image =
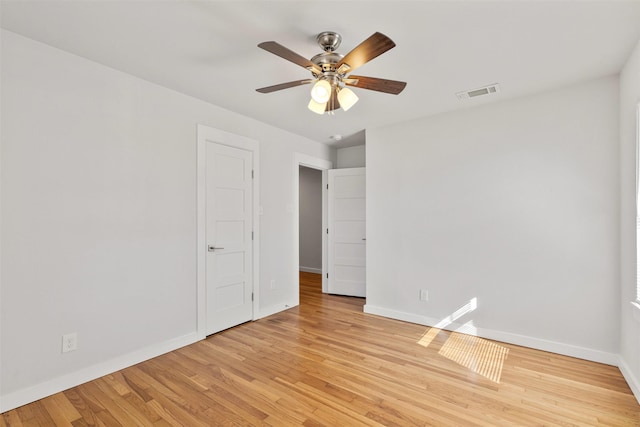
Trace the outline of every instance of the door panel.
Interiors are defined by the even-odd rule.
[[[362,297],[366,297],[366,246],[365,235],[366,227],[365,168],[354,168],[350,169],[338,169],[329,171],[328,208],[329,212],[328,255],[328,293]]]
[[[360,197],[364,197],[364,193],[366,177],[364,173],[365,168],[351,168],[349,169],[340,169],[340,171],[346,171],[363,170],[361,175],[359,171],[355,174],[348,172],[344,175],[334,173],[334,187],[335,185],[334,193],[337,198]]]
[[[206,231],[208,248],[206,266],[207,335],[217,332],[250,320],[253,316],[252,301],[252,239],[251,241],[253,188],[251,171],[252,165],[252,152],[215,143],[208,143],[206,155],[207,160],[206,177]]]
[[[365,267],[364,261],[366,256],[366,252],[363,248],[363,244],[351,244],[339,243],[335,245],[335,258],[341,261],[344,265],[348,265],[358,267]]]
[[[356,198],[353,196],[343,196],[341,197],[336,195],[335,202],[335,220],[340,221],[359,221],[365,218],[366,207],[364,198]]]

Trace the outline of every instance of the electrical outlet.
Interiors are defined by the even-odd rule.
[[[62,353],[66,353],[71,351],[75,351],[77,348],[77,333],[72,333],[70,334],[66,334],[62,336]]]
[[[428,301],[428,290],[424,289],[421,289],[420,292],[420,301]]]
[[[271,279],[270,282],[270,289],[273,290],[276,288],[276,281],[273,279]]]

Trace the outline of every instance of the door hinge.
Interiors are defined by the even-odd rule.
[[[326,278],[328,279],[329,278],[329,274],[327,272],[326,274]]]
[[[254,294],[252,291],[251,296],[251,301],[254,301]]]
[[[326,234],[329,234],[329,230],[328,227],[326,230]]]
[[[327,184],[326,187],[327,191],[329,188],[329,184]]]
[[[254,238],[254,233],[252,230],[251,235],[251,239],[253,242]]]
[[[253,179],[253,169],[251,169],[251,179]]]

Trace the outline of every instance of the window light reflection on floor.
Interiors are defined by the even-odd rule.
[[[500,383],[503,366],[509,352],[508,348],[496,343],[476,336],[477,329],[471,320],[456,328],[456,332],[450,332],[448,338],[439,350],[440,355],[496,383]],[[463,316],[477,309],[477,298],[473,298],[453,313],[443,319],[430,329],[418,340],[418,344],[427,348],[442,330]]]
[[[447,340],[440,350],[439,354],[496,383],[500,383],[501,376],[504,363],[509,353],[509,349],[499,344],[476,336],[464,334],[456,332],[452,332]]]

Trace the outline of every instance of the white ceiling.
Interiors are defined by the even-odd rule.
[[[2,0],[0,13],[3,28],[300,135],[340,147],[364,142],[364,129],[528,94],[618,73],[640,37],[640,1],[371,1],[113,1],[12,1]],[[307,70],[256,47],[262,41],[274,40],[307,58],[321,52],[315,41],[317,33],[328,30],[342,34],[342,44],[338,51],[345,54],[377,30],[394,40],[396,47],[358,69],[356,74],[406,81],[408,87],[398,96],[355,88],[361,101],[348,112],[339,111],[333,116],[318,116],[307,109],[310,86],[302,86],[268,94],[256,93],[255,88],[311,77]],[[493,83],[501,83],[502,93],[461,103],[454,93]],[[339,144],[330,138],[337,133],[345,137]]]

